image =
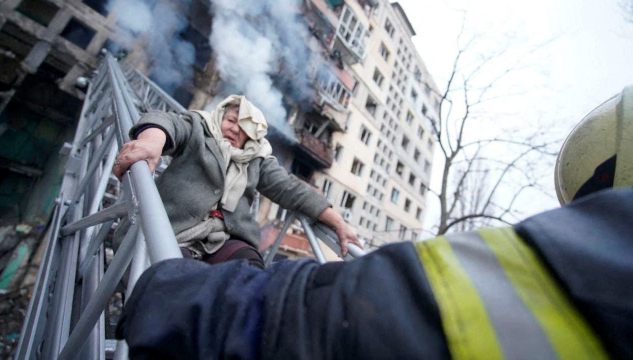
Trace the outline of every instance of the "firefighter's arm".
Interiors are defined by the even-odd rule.
[[[347,255],[348,250],[347,247],[348,243],[352,243],[362,248],[362,246],[359,241],[356,235],[347,224],[339,214],[331,208],[329,207],[324,210],[321,213],[318,217],[318,220],[322,221],[327,225],[334,229],[338,237],[341,248],[341,252],[343,257]]]
[[[113,170],[113,174],[120,180],[127,169],[136,162],[142,160],[146,160],[149,166],[150,172],[153,173],[160,159],[167,138],[165,132],[159,128],[154,127],[150,127],[139,133],[136,140],[133,140],[123,145],[117,157]]]

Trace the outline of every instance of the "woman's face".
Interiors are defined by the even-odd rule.
[[[242,149],[248,138],[248,135],[242,130],[238,123],[238,112],[230,110],[224,114],[223,119],[221,124],[221,128],[222,136],[230,142],[233,147]]]

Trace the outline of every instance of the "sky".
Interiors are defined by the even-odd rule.
[[[496,91],[500,94],[513,94],[521,87],[520,95],[510,96],[485,111],[504,113],[512,112],[519,121],[540,122],[551,128],[554,135],[563,138],[586,114],[629,84],[633,84],[633,23],[626,22],[623,9],[619,0],[536,0],[527,1],[483,0],[470,1],[461,0],[399,0],[417,34],[412,40],[440,90],[444,89],[457,49],[456,41],[462,22],[463,13],[456,10],[466,10],[466,29],[490,40],[490,44],[504,43],[509,49],[507,66],[518,59],[526,69],[519,75],[498,84]],[[551,168],[552,180],[548,184],[552,197],[528,201],[521,205],[526,216],[557,206],[553,183],[553,167],[550,163],[541,165]],[[436,156],[431,187],[437,189],[440,175],[438,157]],[[429,201],[429,217],[433,218],[433,201]]]

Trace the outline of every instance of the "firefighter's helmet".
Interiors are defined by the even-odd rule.
[[[633,85],[631,85],[590,112],[572,131],[564,143],[558,156],[555,172],[555,183],[558,199],[561,204],[566,204],[585,195],[605,188],[633,186]]]

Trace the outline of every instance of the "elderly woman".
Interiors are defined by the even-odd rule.
[[[213,112],[191,111],[183,115],[154,111],[148,113],[130,130],[131,141],[123,145],[112,172],[120,179],[127,168],[137,161],[146,160],[152,173],[162,155],[171,155],[173,159],[169,166],[157,180],[156,184],[180,246],[184,257],[191,257],[210,263],[216,263],[234,259],[246,258],[253,265],[263,268],[264,264],[257,249],[260,239],[260,228],[250,212],[251,205],[256,191],[287,209],[295,210],[324,222],[337,232],[343,255],[347,253],[347,244],[351,242],[360,246],[357,238],[338,213],[332,210],[328,201],[304,183],[289,175],[271,154],[272,148],[264,137],[267,132],[267,124],[261,111],[243,96],[231,95],[219,104]]]

